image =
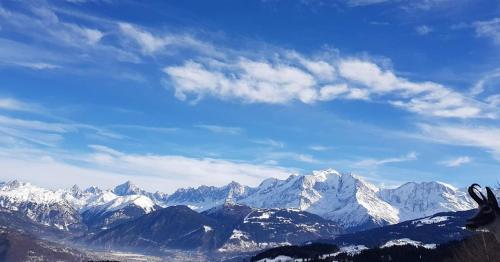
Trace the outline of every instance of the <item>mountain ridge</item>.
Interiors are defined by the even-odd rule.
[[[123,222],[168,206],[185,205],[196,211],[201,212],[229,202],[243,204],[253,208],[293,208],[315,214],[332,221],[348,231],[354,231],[387,225],[434,214],[439,212],[468,210],[476,207],[466,193],[449,185],[439,182],[409,182],[395,188],[379,188],[360,177],[351,173],[341,173],[333,169],[326,169],[300,175],[294,174],[285,179],[269,178],[264,180],[256,187],[246,186],[234,181],[221,187],[203,185],[196,188],[181,188],[169,195],[159,192],[151,193],[127,181],[111,189],[104,189],[94,186],[82,190],[77,185],[69,189],[50,190],[14,180],[10,182],[0,184],[0,207],[15,209],[23,205],[33,207],[24,211],[28,214],[39,210],[34,207],[44,206],[32,219],[46,224],[50,224],[65,230],[70,230],[71,225],[78,226],[82,224],[95,228],[108,228],[116,222]],[[52,204],[64,210],[63,214],[70,215],[55,223],[50,222],[52,218],[48,216]],[[93,214],[92,219],[78,220],[78,214]],[[96,214],[100,219],[95,220]]]

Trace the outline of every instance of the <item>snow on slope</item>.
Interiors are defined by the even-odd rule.
[[[248,186],[244,186],[234,181],[223,187],[205,186],[201,186],[197,188],[192,188],[180,189],[168,197],[166,203],[168,206],[179,205],[185,205],[196,211],[204,211],[216,206],[222,205],[226,202],[237,202],[252,193],[252,189]]]
[[[437,245],[435,244],[424,244],[421,242],[413,240],[407,238],[403,238],[401,239],[391,240],[380,247],[382,248],[386,248],[394,246],[398,246],[411,245],[417,247],[423,247],[427,249],[435,249]]]
[[[149,198],[145,196],[141,195],[127,195],[125,196],[117,196],[112,199],[111,200],[100,205],[93,206],[92,208],[95,209],[105,210],[107,212],[118,210],[126,207],[132,205],[136,206],[144,210],[145,214],[155,210],[155,203]]]
[[[309,175],[295,176],[291,176],[285,180],[280,180],[266,181],[248,198],[241,200],[241,202],[250,206],[264,208],[277,208],[282,207],[295,208],[317,214],[325,218],[333,220],[343,227],[353,227],[373,222],[380,225],[398,222],[397,210],[378,198],[376,194],[376,188],[372,185],[362,181],[358,178],[350,174],[343,174],[331,169],[321,171],[316,171]]]
[[[467,210],[475,208],[475,206],[466,193],[446,184],[438,182],[429,182],[417,183],[411,182],[394,189],[382,189],[379,193],[380,198],[399,210],[399,216],[401,221],[409,220],[431,215],[440,212],[464,210]]]
[[[180,189],[168,198],[167,204],[187,205],[198,211],[202,211],[223,203],[228,200],[259,208],[295,208],[313,213],[336,222],[342,227],[354,230],[395,223],[427,216],[440,212],[467,210],[475,207],[465,192],[440,182],[408,183],[394,189],[380,189],[357,176],[352,174],[342,174],[332,169],[314,171],[310,174],[302,175],[292,175],[284,180],[273,178],[266,179],[256,188],[244,187],[235,183],[240,190],[236,190],[236,194],[230,195],[230,189],[231,184],[220,188],[204,186],[197,188]]]
[[[0,207],[13,211],[19,212],[25,215],[30,219],[41,224],[55,227],[62,230],[68,230],[74,228],[81,228],[81,219],[77,210],[71,204],[61,197],[60,193],[37,187],[27,183],[23,183],[16,180],[6,183],[0,183]]]
[[[119,196],[108,190],[102,190],[96,187],[92,187],[82,191],[76,185],[68,190],[50,190],[14,180],[10,182],[0,184],[0,207],[14,211],[21,212],[33,221],[46,225],[55,227],[64,230],[68,230],[74,227],[82,227],[82,219],[80,214],[89,210],[93,210],[93,213],[102,213],[112,212],[130,206],[134,206],[142,209],[145,214],[155,210],[156,206],[154,202],[148,197],[143,195],[127,195]]]
[[[0,197],[2,197],[2,206],[7,207],[11,204],[15,205],[16,203],[29,202],[37,204],[52,204],[64,202],[58,193],[49,190],[34,186],[28,183],[25,183],[15,180],[7,183],[2,183],[0,187]]]

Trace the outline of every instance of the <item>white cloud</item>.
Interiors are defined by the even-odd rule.
[[[379,159],[371,159],[373,158],[361,160],[354,164],[357,167],[374,167],[391,163],[396,163],[401,162],[412,161],[417,159],[417,153],[415,152],[411,152],[406,155],[398,157]]]
[[[104,34],[99,29],[84,27],[73,23],[62,21],[56,13],[48,6],[39,5],[35,7],[28,4],[28,9],[27,13],[23,13],[5,9],[0,6],[0,20],[3,20],[5,24],[20,30],[26,31],[38,37],[48,39],[52,42],[60,43],[62,42],[74,46],[93,45],[100,41]]]
[[[85,28],[79,28],[80,31],[81,29],[81,34],[87,39],[88,43],[93,44],[95,44],[99,42],[104,35],[101,31],[95,29]]]
[[[206,158],[195,158],[176,155],[130,154],[118,151],[104,146],[91,145],[95,151],[88,154],[78,154],[67,152],[36,151],[27,149],[17,150],[4,149],[0,151],[0,164],[2,168],[0,175],[1,180],[20,179],[26,181],[53,188],[69,187],[73,184],[84,186],[95,185],[95,181],[99,181],[99,186],[110,187],[127,180],[131,180],[149,190],[158,190],[166,192],[171,192],[180,187],[190,187],[200,185],[209,185],[220,186],[235,181],[248,185],[257,186],[263,179],[271,177],[285,178],[293,171],[285,168],[268,165],[262,165],[222,159]]]
[[[347,0],[348,5],[353,6],[365,6],[379,4],[393,1],[391,0]]]
[[[415,27],[415,31],[420,35],[426,35],[432,32],[433,30],[433,28],[429,26],[425,25],[422,25]]]
[[[74,134],[79,133],[85,135],[93,136],[100,139],[104,138],[123,139],[123,135],[112,132],[104,128],[72,121],[53,115],[50,111],[43,107],[35,104],[29,103],[14,98],[4,97],[0,97],[0,110],[27,112],[31,113],[22,118],[8,115],[8,113],[4,114],[0,114],[0,134],[7,139],[0,140],[0,145],[3,142],[8,142],[8,144],[23,144],[28,143],[39,145],[54,147],[66,137],[70,133]],[[52,118],[52,121],[47,120]]]
[[[209,131],[215,133],[225,134],[234,135],[241,134],[243,131],[243,129],[238,127],[225,126],[215,125],[195,125],[195,127],[201,128]]]
[[[321,163],[321,161],[315,158],[311,155],[299,153],[291,152],[271,152],[265,154],[265,157],[273,160],[278,159],[290,159],[295,161],[313,164]]]
[[[299,101],[307,104],[338,99],[349,99],[382,101],[414,113],[439,117],[463,118],[496,117],[485,105],[458,92],[434,82],[413,82],[397,76],[390,70],[384,70],[373,62],[359,59],[339,59],[330,62],[322,61],[329,64],[337,74],[333,80],[326,80],[325,76],[318,77],[317,73],[311,72],[303,63],[303,58],[298,55],[290,56],[289,52],[283,57],[271,60],[254,60],[240,57],[231,62],[207,60],[193,61],[188,61],[179,66],[166,66],[163,71],[170,77],[177,99],[185,100],[192,95],[195,102],[206,96],[211,96],[226,100],[236,99],[248,103],[284,104]]]
[[[45,132],[64,133],[75,130],[72,125],[67,125],[59,123],[52,123],[33,120],[26,120],[4,116],[0,115],[0,126],[5,127],[17,128],[22,129],[41,131]]]
[[[59,66],[54,64],[41,62],[18,62],[17,65],[37,70],[41,70],[54,69],[61,67]]]
[[[2,65],[21,66],[38,70],[60,68],[69,69],[73,72],[90,71],[94,73],[98,71],[105,72],[109,75],[110,70],[115,69],[110,66],[117,62],[124,62],[137,63],[141,61],[140,56],[124,48],[118,41],[102,41],[108,34],[115,38],[120,35],[118,27],[115,21],[94,17],[90,15],[79,13],[73,10],[55,7],[46,2],[21,2],[16,8],[0,7],[0,23],[3,29],[15,32],[21,36],[13,40],[8,40],[8,36],[0,41],[0,58]],[[92,64],[88,67],[82,67],[81,64]],[[104,67],[105,64],[105,70],[98,70],[97,67]]]
[[[494,42],[496,44],[500,44],[500,18],[497,17],[487,21],[478,21],[473,23],[473,25],[475,29],[476,35],[479,37],[484,37],[491,38]]]
[[[317,98],[317,92],[314,88],[315,82],[314,78],[309,74],[297,68],[283,64],[272,64],[264,62],[242,59],[234,64],[225,64],[224,66],[232,71],[224,73],[219,66],[208,68],[211,65],[204,65],[191,61],[186,62],[183,66],[177,66],[167,67],[163,70],[172,78],[174,84],[176,97],[182,100],[186,99],[188,94],[193,94],[199,97],[210,95],[226,99],[236,98],[248,102],[257,102],[264,103],[281,104],[296,100],[306,103],[313,103]]]
[[[471,162],[471,158],[467,156],[462,156],[456,158],[445,160],[440,162],[440,164],[450,167],[457,167]]]
[[[492,72],[487,74],[478,81],[475,84],[475,85],[471,88],[469,93],[474,96],[478,95],[484,92],[485,90],[485,84],[492,80],[500,77],[500,68],[498,68]]]
[[[113,125],[109,125],[106,127],[113,129],[127,129],[144,131],[148,132],[167,133],[171,133],[176,132],[180,130],[180,128],[174,127],[168,127],[148,126],[141,125],[119,124],[115,124]]]
[[[0,109],[8,110],[13,111],[37,112],[39,112],[43,110],[43,108],[37,105],[29,103],[24,102],[14,98],[6,97],[0,97]]]
[[[326,151],[332,149],[331,147],[319,145],[313,145],[309,147],[310,150],[319,151]]]
[[[158,38],[154,36],[148,32],[141,30],[130,24],[126,23],[119,23],[119,28],[125,35],[130,37],[137,42],[137,43],[141,48],[144,53],[152,53],[162,49],[170,43],[169,39]]]
[[[320,80],[329,81],[336,79],[336,70],[334,66],[327,62],[320,59],[311,59],[307,58],[300,54],[296,52],[287,52],[285,56],[292,60],[296,60],[308,71],[315,76]]]
[[[489,97],[485,98],[485,101],[491,105],[489,106],[495,107],[499,107],[500,105],[500,94],[494,94],[496,95],[487,96]]]
[[[500,160],[500,128],[492,126],[477,126],[434,124],[433,125],[427,124],[418,124],[421,131],[421,139],[430,140],[436,142],[453,145],[477,147],[488,150],[496,159]]]
[[[205,42],[199,40],[192,36],[183,34],[165,34],[161,36],[155,35],[132,24],[122,22],[117,24],[121,33],[127,38],[134,41],[140,48],[143,54],[154,55],[152,54],[168,51],[167,49],[180,49],[185,48],[198,51],[198,52],[216,57],[221,55],[214,46]]]
[[[269,146],[274,147],[281,148],[285,147],[285,143],[284,142],[278,141],[271,139],[255,139],[257,140],[252,140],[253,143]]]
[[[340,65],[340,74],[350,80],[365,85],[368,90],[372,93],[381,95],[388,94],[395,98],[388,98],[390,104],[407,110],[415,113],[440,117],[470,118],[477,117],[486,117],[482,112],[482,108],[479,103],[466,97],[460,93],[436,83],[430,82],[415,83],[403,78],[398,77],[392,72],[388,70],[383,70],[375,64],[370,62],[358,60],[343,60]]]

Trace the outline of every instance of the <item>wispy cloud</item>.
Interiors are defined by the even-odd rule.
[[[374,167],[378,166],[392,163],[396,163],[410,161],[417,160],[417,153],[415,152],[411,152],[403,156],[390,158],[377,159],[373,159],[373,158],[361,160],[354,164],[357,167]]]
[[[333,148],[331,147],[320,145],[312,145],[310,146],[309,147],[310,150],[319,151],[325,151],[330,150]]]
[[[471,162],[471,158],[467,156],[462,156],[455,158],[446,160],[439,162],[441,164],[450,167],[457,167]]]
[[[8,110],[13,111],[37,112],[41,112],[45,110],[40,106],[35,104],[24,102],[14,98],[8,97],[0,97],[0,109]]]
[[[22,2],[14,10],[0,5],[0,23],[2,23],[2,31],[8,32],[12,31],[31,42],[41,43],[37,45],[27,45],[17,40],[0,38],[0,65],[20,66],[36,70],[61,69],[72,68],[71,72],[82,70],[81,64],[91,64],[96,68],[104,61],[117,62],[129,62],[136,63],[140,61],[139,56],[125,49],[116,41],[102,41],[111,34],[116,39],[118,28],[117,22],[100,18],[99,23],[93,22],[90,15],[83,17],[74,17],[73,12],[66,12],[63,16],[60,9],[55,8],[46,2]],[[107,69],[109,70],[109,63]]]
[[[202,124],[198,125],[195,125],[195,127],[207,130],[214,133],[224,134],[235,135],[241,134],[243,131],[243,129],[239,127],[226,126],[216,125],[211,125]]]
[[[104,187],[111,187],[126,180],[134,180],[140,185],[150,190],[160,190],[164,192],[171,192],[180,187],[190,187],[200,185],[211,185],[220,186],[235,181],[245,184],[254,186],[258,184],[264,179],[270,177],[285,178],[294,170],[271,165],[259,165],[241,161],[211,158],[197,158],[178,155],[136,154],[131,154],[119,151],[115,149],[100,145],[91,145],[92,152],[81,154],[73,152],[41,150],[20,149],[12,150],[3,148],[0,152],[0,163],[2,170],[0,180],[9,180],[13,178],[13,173],[15,178],[32,182],[49,187],[68,187],[75,183],[80,185],[87,186],[94,183],[90,181],[100,181],[100,185]]]
[[[140,125],[120,124],[115,124],[113,125],[108,125],[107,127],[111,129],[127,129],[145,131],[149,132],[166,133],[171,133],[176,132],[180,130],[180,128],[176,127],[164,127],[150,126]]]
[[[474,85],[470,90],[470,94],[474,96],[476,96],[483,93],[485,90],[485,86],[488,82],[492,80],[500,77],[500,68],[498,68],[487,74],[477,81]]]
[[[54,64],[42,62],[18,62],[17,65],[37,70],[48,70],[53,69],[60,68],[60,66]]]
[[[473,23],[473,26],[478,37],[486,37],[492,39],[495,44],[500,44],[500,18],[497,17],[490,20],[482,21],[478,21]]]
[[[100,138],[113,139],[122,139],[126,137],[105,128],[73,121],[59,117],[50,112],[50,110],[41,105],[26,102],[12,97],[0,97],[0,109],[7,112],[0,114],[0,133],[10,139],[5,140],[12,144],[33,143],[33,144],[53,147],[63,141],[65,137],[71,134],[85,134]],[[23,116],[14,116],[11,111],[17,111],[30,114],[23,114]]]
[[[346,0],[347,4],[354,7],[359,6],[366,6],[371,5],[380,4],[393,1],[394,0]]]
[[[265,154],[265,157],[271,159],[271,160],[282,159],[288,159],[300,162],[308,163],[313,164],[321,163],[321,161],[317,159],[313,156],[308,154],[297,153],[293,152],[270,152]]]
[[[283,142],[271,139],[255,139],[257,140],[252,140],[253,143],[264,145],[272,147],[282,148],[285,147],[285,143]]]
[[[426,35],[432,32],[433,30],[433,28],[429,26],[425,25],[422,25],[415,27],[415,31],[420,35]]]
[[[214,46],[206,42],[201,41],[194,37],[186,34],[175,34],[171,33],[162,35],[160,36],[154,35],[146,30],[142,29],[135,25],[128,23],[119,22],[118,25],[121,32],[124,36],[133,41],[139,47],[143,54],[150,55],[167,51],[172,51],[172,49],[191,49],[201,53],[208,54],[212,56],[217,56],[221,55]]]
[[[427,124],[421,123],[419,127],[422,135],[419,137],[422,139],[428,140],[445,144],[475,147],[485,149],[491,153],[496,159],[500,160],[500,128],[493,126],[473,126],[449,124]]]
[[[26,9],[26,13],[17,12],[0,7],[0,19],[3,20],[5,25],[8,25],[19,30],[28,29],[32,35],[38,38],[48,40],[55,43],[56,38],[60,43],[64,43],[76,47],[81,47],[85,45],[93,45],[99,42],[104,35],[99,29],[81,26],[74,23],[63,21],[49,6],[39,5],[35,7],[28,4]]]

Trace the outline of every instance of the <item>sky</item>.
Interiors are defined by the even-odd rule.
[[[51,188],[98,185],[106,189],[129,179],[145,189],[170,193],[179,187],[218,186],[234,181],[254,187],[269,176],[284,179],[292,173],[306,174],[314,170],[332,168],[342,172],[352,172],[379,186],[392,187],[408,181],[442,181],[461,188],[475,182],[493,186],[500,178],[500,2],[477,0],[372,0],[132,1],[128,0],[0,1],[0,181],[18,179]]]

